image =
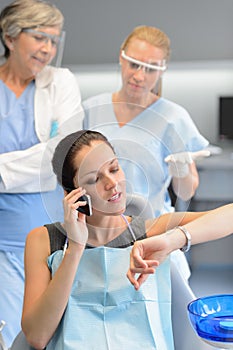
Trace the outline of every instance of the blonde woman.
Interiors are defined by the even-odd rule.
[[[161,79],[167,68],[170,52],[170,41],[167,35],[158,28],[144,25],[135,28],[126,38],[120,47],[119,59],[121,70],[122,83],[118,91],[106,93],[89,98],[83,104],[85,112],[84,128],[97,130],[103,133],[113,144],[122,167],[126,175],[128,192],[138,193],[147,198],[153,208],[155,217],[167,212],[173,212],[174,210],[169,193],[169,187],[171,183],[176,196],[186,201],[193,196],[199,183],[199,179],[194,159],[201,154],[206,154],[204,148],[208,145],[208,141],[200,134],[187,111],[176,103],[165,98],[159,94]],[[179,251],[172,254],[185,278],[188,279],[190,275],[190,270],[184,255]]]
[[[88,98],[83,104],[85,111],[84,128],[97,130],[105,134],[114,146],[128,181],[128,191],[139,193],[149,200],[154,210],[154,215],[157,216],[165,212],[170,212],[174,210],[171,201],[168,190],[171,181],[175,195],[186,201],[192,197],[199,183],[199,179],[194,160],[195,156],[192,152],[201,151],[208,145],[208,141],[200,134],[187,111],[176,103],[165,98],[159,94],[161,79],[167,68],[170,54],[170,41],[167,35],[158,28],[144,25],[135,28],[122,43],[119,54],[122,83],[118,91],[106,93]]]

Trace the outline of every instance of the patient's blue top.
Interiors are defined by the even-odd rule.
[[[85,112],[84,129],[93,129],[102,132],[112,143],[125,173],[127,182],[127,192],[132,193],[138,193],[149,199],[150,202],[155,211],[155,217],[165,212],[173,211],[169,194],[167,189],[171,180],[168,170],[168,165],[164,162],[164,158],[170,154],[187,151],[193,152],[203,149],[208,145],[208,141],[201,135],[192,120],[188,112],[181,106],[173,102],[161,97],[157,101],[147,108],[142,110],[135,118],[121,127],[118,122],[115,116],[111,93],[106,93],[87,99],[83,104]]]
[[[174,350],[171,317],[171,301],[170,260],[165,261],[156,269],[156,273],[149,276],[146,282],[141,287],[139,291],[135,290],[126,277],[129,262],[131,247],[135,241],[146,237],[145,222],[143,218],[133,216],[128,228],[117,237],[104,246],[96,247],[87,245],[79,264],[66,308],[62,318],[53,336],[45,348],[49,350],[74,350],[78,349],[93,350],[139,350],[143,348],[147,350]],[[63,259],[62,248],[64,244],[66,233],[60,223],[55,223],[47,226],[52,254],[48,258],[48,265],[53,277]]]

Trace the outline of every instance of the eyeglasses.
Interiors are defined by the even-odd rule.
[[[123,58],[128,61],[131,69],[137,71],[141,69],[146,73],[153,73],[156,71],[165,71],[167,67],[165,66],[166,61],[164,60],[161,61],[161,65],[157,64],[152,64],[141,61],[133,58],[127,55],[126,55],[124,50],[122,50],[121,53],[122,58]]]
[[[22,29],[22,32],[28,33],[39,43],[47,44],[50,40],[53,47],[57,48],[60,42],[60,36],[56,35],[52,35],[44,32],[35,30],[31,28],[26,28]]]

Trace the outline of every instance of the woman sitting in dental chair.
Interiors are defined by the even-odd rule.
[[[25,253],[25,291],[22,321],[22,328],[29,343],[37,349],[55,350],[98,349],[124,349],[131,350],[144,349],[169,350],[174,349],[171,316],[170,262],[168,257],[157,269],[156,274],[151,274],[138,292],[136,291],[126,278],[131,247],[136,241],[160,234],[179,225],[186,225],[187,231],[182,227],[176,228],[171,237],[177,241],[176,247],[185,250],[189,247],[190,238],[187,232],[189,222],[206,214],[205,225],[197,220],[190,232],[195,236],[195,228],[205,236],[208,223],[215,217],[215,225],[211,232],[216,230],[224,212],[233,214],[232,206],[225,207],[211,214],[201,213],[168,213],[156,219],[146,220],[140,217],[123,215],[126,206],[125,177],[111,145],[103,135],[97,132],[81,130],[68,136],[59,143],[53,156],[53,169],[65,191],[64,204],[64,223],[56,223],[37,228],[31,231],[27,238]],[[226,215],[228,226],[221,231],[228,235],[233,228],[232,220]],[[80,197],[87,193],[91,196],[92,205],[85,211],[89,201]]]

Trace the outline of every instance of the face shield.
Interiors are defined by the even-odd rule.
[[[57,53],[53,61],[54,61],[55,67],[61,67],[63,56],[65,44],[65,40],[66,32],[64,31],[62,31],[60,37],[59,43],[57,47]]]
[[[152,73],[160,71],[162,72],[166,70],[166,61],[164,60],[159,61],[155,64],[152,64],[141,61],[133,58],[127,55],[126,54],[124,50],[122,50],[121,53],[121,57],[129,62],[129,65],[131,69],[137,71],[141,69],[146,73]]]
[[[60,36],[56,35],[52,35],[32,28],[26,28],[22,29],[22,32],[28,33],[34,37],[37,41],[37,42],[41,42],[41,44],[47,44],[50,40],[52,47],[56,48],[56,55],[53,59],[53,65],[56,67],[60,67],[62,62],[63,55],[65,42],[65,31],[61,32]]]

